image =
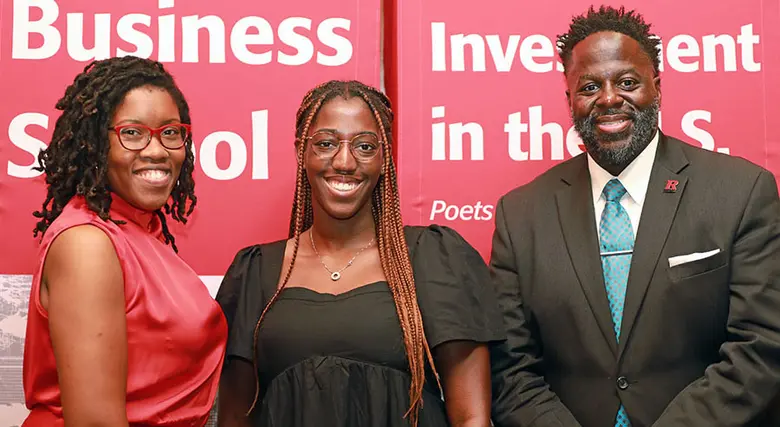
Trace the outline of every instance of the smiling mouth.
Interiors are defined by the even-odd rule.
[[[617,133],[622,132],[628,128],[631,123],[631,119],[627,118],[615,118],[617,119],[610,120],[600,121],[596,123],[596,127],[603,133]]]
[[[326,182],[329,188],[337,194],[344,196],[350,195],[356,191],[362,184],[362,182],[352,181],[346,181],[338,179],[325,179]]]
[[[171,176],[171,172],[167,170],[151,169],[135,172],[135,175],[147,183],[154,186],[159,186],[166,185],[169,183]]]

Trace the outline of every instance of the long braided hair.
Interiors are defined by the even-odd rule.
[[[279,296],[290,278],[298,251],[301,234],[313,225],[313,214],[311,190],[304,168],[305,138],[320,108],[330,100],[338,96],[348,99],[355,97],[361,98],[370,108],[380,129],[384,162],[381,176],[372,194],[372,210],[377,236],[378,247],[382,268],[387,280],[396,308],[402,331],[411,378],[409,393],[410,407],[404,416],[409,418],[412,425],[416,427],[422,400],[422,394],[425,381],[426,359],[438,384],[439,380],[434,366],[432,354],[425,337],[422,319],[417,300],[415,284],[401,217],[396,172],[392,157],[392,130],[393,114],[389,99],[379,91],[358,81],[341,81],[333,80],[316,87],[305,95],[296,116],[296,148],[298,164],[295,195],[292,208],[289,237],[294,242],[292,259],[282,282],[262,312],[254,330],[254,354],[253,361],[256,378],[256,391],[254,400],[248,412],[252,412],[258,401],[260,387],[256,351],[259,327],[266,313]]]
[[[45,173],[47,194],[41,210],[32,214],[39,219],[33,231],[34,237],[45,232],[74,196],[83,196],[89,209],[105,221],[124,222],[108,218],[112,198],[107,180],[109,143],[108,128],[116,109],[127,93],[136,88],[149,85],[166,90],[176,103],[182,123],[191,124],[188,103],[172,77],[159,62],[132,56],[126,56],[90,62],[76,77],[55,107],[63,112],[57,120],[50,143],[38,156],[40,166],[35,169]],[[167,228],[166,215],[170,215],[174,220],[185,223],[195,207],[197,199],[194,193],[192,139],[190,134],[183,148],[186,152],[178,180],[172,191],[170,202],[155,213],[161,221],[165,242],[177,250],[174,237]]]

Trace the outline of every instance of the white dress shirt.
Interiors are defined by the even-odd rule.
[[[648,145],[617,177],[627,191],[620,202],[629,215],[635,238],[637,232],[652,169],[658,145],[659,134],[657,130],[655,135]],[[602,194],[603,189],[607,182],[616,177],[599,166],[588,153],[587,157],[590,176],[595,213],[596,229],[600,236],[599,225],[606,201]]]

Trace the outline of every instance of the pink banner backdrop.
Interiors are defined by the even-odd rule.
[[[557,163],[581,153],[580,140],[572,126],[566,101],[562,68],[556,54],[555,37],[567,30],[571,17],[585,12],[592,1],[574,0],[535,3],[498,0],[459,3],[457,8],[446,0],[398,1],[396,12],[397,96],[400,179],[403,213],[407,222],[444,224],[459,230],[487,259],[493,227],[493,206],[502,194],[530,180]],[[697,146],[746,158],[780,175],[780,135],[775,124],[780,112],[780,0],[747,0],[738,3],[664,0],[607,2],[640,10],[662,42],[662,130]]]
[[[257,2],[190,0],[97,1],[93,0],[0,0],[0,127],[0,268],[0,427],[18,426],[26,416],[21,385],[21,366],[28,296],[37,243],[31,234],[36,220],[31,212],[40,209],[45,193],[42,176],[34,170],[39,150],[48,143],[57,115],[54,105],[78,72],[92,59],[131,54],[160,60],[172,71],[189,102],[193,120],[196,190],[199,204],[188,226],[172,226],[182,257],[192,265],[213,293],[236,251],[250,244],[285,238],[294,185],[294,117],[300,101],[307,90],[328,78],[357,79],[376,86],[380,85],[380,0],[354,0]]]
[[[38,150],[48,141],[56,118],[54,105],[68,84],[90,59],[129,54],[153,58],[167,64],[191,105],[196,159],[196,192],[200,202],[189,227],[174,229],[182,256],[202,275],[221,275],[238,248],[260,241],[285,237],[294,180],[293,120],[301,98],[309,88],[329,78],[356,78],[378,86],[380,75],[380,22],[379,1],[337,0],[326,2],[303,0],[276,2],[217,2],[201,0],[90,1],[17,0],[2,2],[1,90],[5,97],[0,109],[0,125],[7,130],[0,135],[0,221],[3,225],[0,258],[0,274],[29,274],[34,264],[33,211],[39,208],[45,194],[41,176],[32,170]]]
[[[213,292],[231,258],[241,246],[285,237],[294,181],[293,120],[299,101],[307,89],[329,78],[355,78],[380,87],[381,1],[352,0],[264,2],[218,2],[199,0],[90,1],[0,0],[0,89],[4,95],[0,108],[0,163],[0,427],[19,425],[25,413],[21,391],[21,360],[30,275],[35,261],[34,212],[45,197],[42,177],[33,170],[37,153],[48,140],[57,116],[53,106],[66,87],[90,59],[129,54],[150,57],[167,63],[191,103],[194,131],[198,207],[188,227],[173,226],[182,257],[193,266]],[[556,0],[546,4],[500,0],[454,3],[442,0],[394,0],[384,5],[391,18],[385,41],[390,50],[387,87],[394,96],[397,124],[398,158],[404,217],[408,224],[440,223],[457,229],[487,258],[493,226],[493,207],[499,196],[580,152],[580,142],[570,123],[561,68],[555,54],[555,35],[565,31],[572,15],[583,12],[592,3],[581,0]],[[662,41],[662,130],[700,147],[747,158],[780,175],[780,134],[772,123],[780,113],[780,0],[746,0],[738,3],[660,0],[649,2],[627,0],[624,5],[641,9]]]

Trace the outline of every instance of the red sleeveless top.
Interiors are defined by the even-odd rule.
[[[82,197],[74,197],[45,233],[40,247],[38,266],[34,275],[31,289],[24,352],[23,379],[26,404],[31,412],[22,427],[64,426],[56,366],[49,333],[47,314],[40,301],[40,287],[43,261],[51,244],[60,233],[71,227],[87,224],[100,228],[109,236],[116,250],[123,271],[127,321],[128,361],[126,408],[130,425],[159,426],[204,426],[215,398],[225,352],[228,325],[221,310],[197,275],[163,240],[161,223],[155,214],[135,208],[113,193],[110,218],[126,221],[120,225],[101,219],[89,209]]]

